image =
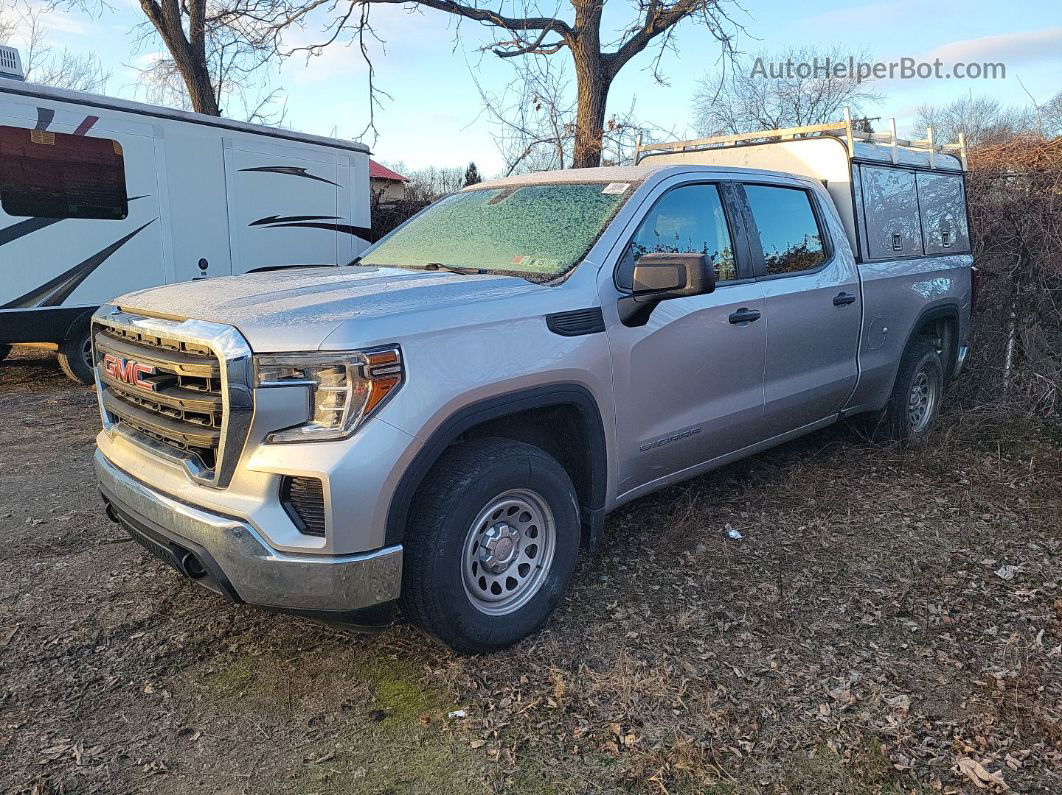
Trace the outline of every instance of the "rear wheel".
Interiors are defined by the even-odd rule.
[[[892,394],[884,420],[884,424],[891,439],[909,446],[915,446],[923,442],[937,422],[944,386],[944,370],[940,355],[934,342],[928,339],[922,338],[913,342],[903,355]]]
[[[60,367],[65,375],[72,380],[79,383],[89,385],[93,384],[95,380],[95,375],[91,349],[90,328],[86,327],[59,345],[58,359]]]
[[[443,455],[417,496],[411,522],[406,534],[401,607],[410,620],[460,653],[483,653],[511,646],[539,628],[554,610],[568,587],[579,554],[580,526],[575,488],[563,467],[543,450],[528,444],[505,439],[487,438],[460,444]]]

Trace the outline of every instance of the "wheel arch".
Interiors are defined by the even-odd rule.
[[[541,447],[556,458],[569,472],[578,493],[584,542],[592,546],[599,539],[604,518],[607,481],[606,439],[600,409],[591,392],[584,386],[574,383],[558,383],[525,389],[485,399],[461,408],[442,422],[430,436],[406,469],[392,496],[387,517],[385,543],[389,545],[402,543],[415,495],[432,469],[447,449],[468,439],[495,436],[523,441]]]
[[[945,379],[949,379],[955,368],[958,355],[960,326],[960,312],[959,305],[953,301],[926,308],[917,318],[908,334],[901,352],[901,357],[909,348],[912,341],[930,331],[937,340],[944,367]],[[896,372],[893,374],[893,385],[895,385]]]

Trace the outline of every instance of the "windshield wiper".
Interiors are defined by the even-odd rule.
[[[488,274],[487,270],[479,268],[455,266],[437,262],[430,262],[425,264],[424,269],[434,271],[443,270],[462,275],[471,275]]]

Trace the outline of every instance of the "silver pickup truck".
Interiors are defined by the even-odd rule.
[[[368,250],[350,266],[255,274],[161,287],[121,296],[95,314],[93,336],[102,429],[94,464],[109,516],[178,571],[231,600],[363,628],[387,625],[399,605],[408,619],[460,652],[484,652],[510,646],[541,626],[565,594],[581,549],[593,548],[608,512],[633,499],[858,414],[870,414],[901,443],[919,443],[934,424],[945,385],[965,360],[974,288],[961,160],[950,153],[825,136],[754,146],[658,148],[636,166],[532,174],[477,184],[437,202]],[[784,171],[719,165],[714,159],[739,157],[787,166]]]

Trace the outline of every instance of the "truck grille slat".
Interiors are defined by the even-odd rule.
[[[200,354],[192,354],[184,350],[154,345],[146,341],[133,342],[109,331],[103,331],[96,334],[95,344],[100,352],[108,352],[124,358],[132,358],[142,363],[172,374],[203,378],[220,379],[220,366],[216,359],[205,358]]]
[[[192,424],[159,414],[122,399],[110,392],[104,393],[103,402],[105,410],[115,415],[121,420],[149,432],[155,436],[175,442],[181,449],[194,448],[215,450],[220,439],[220,430],[215,428],[197,428]]]
[[[148,393],[133,386],[116,380],[100,372],[99,376],[111,391],[117,393],[124,399],[129,399],[141,404],[149,405],[153,404],[189,414],[220,415],[223,405],[222,396],[201,390],[180,386],[164,386]],[[165,408],[159,408],[158,411],[165,413]]]

